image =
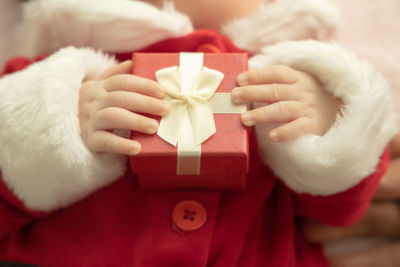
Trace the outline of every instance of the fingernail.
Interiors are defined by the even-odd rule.
[[[166,91],[163,87],[159,86],[157,88],[157,93],[160,98],[164,98],[166,95]]]
[[[240,102],[241,96],[241,90],[238,88],[234,88],[232,91],[232,98],[233,102],[237,102],[236,103]]]
[[[246,73],[242,73],[238,75],[237,79],[237,83],[242,86],[243,85],[247,85],[248,83],[248,75]]]
[[[152,134],[156,133],[158,129],[158,122],[155,120],[150,120],[148,123],[147,129],[147,133]]]
[[[140,152],[141,148],[141,145],[139,143],[136,143],[132,144],[132,147],[129,154],[132,155],[136,155]]]
[[[269,135],[271,140],[275,142],[279,141],[279,136],[277,132],[273,131],[271,131]]]
[[[131,64],[132,62],[132,60],[126,60],[121,63],[122,64]]]
[[[247,126],[253,126],[255,123],[253,115],[249,112],[244,112],[246,113],[242,113],[241,120],[242,118],[242,123]]]
[[[162,112],[161,110],[161,115],[164,116],[168,114],[170,109],[170,106],[168,102],[164,102],[161,104],[161,108]]]

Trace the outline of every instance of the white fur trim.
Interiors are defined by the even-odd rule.
[[[237,46],[250,52],[255,54],[260,52],[261,48],[281,41],[311,39],[325,40],[332,36],[339,20],[339,12],[335,5],[329,0],[277,0],[271,3],[267,3],[262,6],[251,16],[241,19],[235,20],[227,24],[222,28],[222,32],[228,36]]]
[[[13,26],[15,38],[0,38],[10,49],[10,55],[21,55],[32,57],[46,53],[51,53],[62,47],[72,45],[78,47],[91,47],[109,52],[128,52],[143,48],[153,43],[169,38],[180,37],[188,34],[193,31],[192,23],[187,16],[175,10],[171,2],[167,1],[165,7],[161,10],[147,3],[135,0],[84,0],[34,0],[23,5],[23,14],[13,17],[19,19],[19,23],[15,22]],[[259,52],[262,47],[281,41],[313,38],[318,39],[325,39],[331,35],[338,20],[338,12],[331,0],[278,0],[262,5],[253,15],[227,23],[222,30],[237,46],[254,54]],[[0,18],[0,27],[4,20]]]
[[[125,0],[84,0],[34,0],[24,5],[24,11],[17,35],[19,39],[15,44],[17,53],[27,56],[36,56],[40,54],[53,52],[62,47],[70,45],[78,47],[90,47],[109,52],[129,52],[137,50],[164,39],[185,35],[193,30],[192,25],[188,17],[175,11],[173,4],[167,4],[163,10],[139,1]]]
[[[0,167],[5,182],[12,191],[28,208],[36,210],[47,211],[66,206],[83,198],[92,192],[112,182],[123,174],[125,162],[123,157],[106,154],[98,155],[90,153],[81,140],[78,116],[79,91],[83,79],[96,77],[107,68],[116,64],[115,60],[101,53],[97,53],[91,49],[78,49],[70,47],[61,50],[45,60],[35,64],[24,70],[4,77],[0,81]]]
[[[361,180],[374,172],[385,147],[397,131],[398,119],[394,102],[389,86],[383,77],[379,74],[366,62],[358,60],[353,54],[334,44],[325,44],[315,41],[292,41],[278,44],[263,50],[264,55],[259,55],[252,58],[249,63],[251,69],[260,68],[273,64],[283,64],[312,74],[320,80],[326,90],[343,101],[342,116],[338,115],[334,126],[323,136],[307,135],[292,141],[275,144],[269,141],[267,134],[273,125],[260,125],[255,128],[261,148],[264,162],[290,187],[299,193],[309,193],[313,195],[328,195],[341,192],[358,184]]]

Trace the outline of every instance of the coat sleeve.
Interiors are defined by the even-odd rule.
[[[306,204],[310,206],[325,208],[334,206],[339,207],[344,211],[348,208],[356,211],[353,215],[365,209],[368,202],[374,191],[386,165],[387,157],[384,153],[386,146],[398,131],[397,127],[398,123],[397,111],[390,88],[384,78],[374,70],[370,64],[357,58],[352,53],[333,43],[324,43],[311,41],[293,41],[280,43],[264,49],[262,54],[253,57],[250,61],[250,68],[254,69],[263,67],[273,64],[283,64],[311,74],[319,80],[327,92],[342,100],[342,109],[331,129],[324,136],[306,135],[291,141],[280,143],[274,143],[269,140],[268,133],[275,125],[270,124],[258,125],[255,129],[263,160],[286,185],[298,195],[300,200],[299,205]],[[328,220],[329,214],[325,216],[320,215],[328,221],[344,224],[353,220],[349,218],[341,220]],[[302,213],[315,216],[305,209],[299,207]],[[354,191],[358,194],[353,196]]]
[[[24,205],[9,189],[5,184],[3,180],[1,172],[0,173],[0,237],[6,234],[18,229],[34,220],[36,218],[42,217],[47,214],[43,212],[37,212],[26,209]],[[2,72],[0,77],[23,69],[35,62],[26,58],[14,58],[8,62]]]
[[[1,172],[0,209],[0,226],[10,229],[21,223],[46,213],[72,204],[84,198],[98,189],[114,181],[123,174],[125,166],[125,157],[105,153],[101,154],[91,153],[81,141],[78,114],[79,90],[83,80],[95,78],[107,68],[116,64],[115,60],[104,54],[90,49],[78,49],[70,47],[61,50],[41,61],[24,68],[31,62],[25,59],[16,59],[4,69],[6,74],[0,80],[0,145],[0,168]]]
[[[13,194],[3,182],[1,172],[0,174],[0,238],[5,235],[14,231],[28,224],[34,220],[40,218],[47,216],[48,213],[46,212],[35,211],[27,209],[23,203]]]
[[[293,192],[293,199],[295,214],[299,216],[318,220],[331,225],[340,226],[348,226],[362,218],[370,205],[370,201],[375,193],[381,179],[387,169],[390,158],[388,150],[386,149],[374,173],[363,179],[360,183],[349,189],[343,192],[327,196],[317,196],[305,193],[301,193]]]

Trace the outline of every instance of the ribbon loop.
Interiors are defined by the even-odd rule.
[[[159,83],[162,84],[168,95],[174,98],[179,98],[181,93],[180,87],[180,75],[178,67],[174,66],[176,67],[171,67],[158,70],[156,73],[156,77]]]
[[[197,73],[191,72],[192,81],[185,81],[185,84],[189,84],[193,87],[188,88],[184,88],[182,73],[187,73],[189,69],[179,69],[186,66],[163,68],[156,72],[156,77],[159,83],[166,89],[168,96],[172,98],[170,102],[171,110],[167,116],[163,117],[160,123],[159,129],[157,134],[164,140],[172,145],[176,146],[179,138],[181,127],[185,113],[189,115],[195,145],[200,145],[216,132],[212,109],[208,101],[213,96],[224,76],[221,72],[204,67],[196,68],[189,68],[193,71],[197,71]]]
[[[203,66],[195,81],[194,86],[195,95],[203,97],[204,99],[209,100],[214,94],[222,80],[223,80],[224,74],[218,71],[204,67]]]

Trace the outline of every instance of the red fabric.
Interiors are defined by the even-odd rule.
[[[19,71],[24,69],[31,64],[32,64],[33,61],[23,57],[17,57],[12,59],[7,62],[4,69],[1,74],[2,75],[8,74]]]
[[[238,48],[226,37],[212,30],[197,30],[192,33],[186,36],[178,38],[172,39],[168,39],[152,45],[137,52],[151,52],[168,53],[191,52],[210,52],[209,45],[218,48],[219,52],[223,53],[230,52],[228,53],[246,52]],[[116,57],[119,61],[132,60],[132,53],[125,53],[123,54],[117,54]]]
[[[250,164],[247,179],[247,189],[243,191],[213,191],[209,190],[173,191],[139,191],[137,178],[130,170],[119,180],[76,204],[26,224],[29,220],[19,220],[20,213],[25,212],[12,199],[10,190],[2,190],[0,200],[0,231],[9,232],[10,228],[19,230],[0,237],[0,260],[16,261],[38,264],[44,266],[146,266],[189,266],[193,267],[208,266],[216,267],[233,266],[271,266],[275,267],[292,266],[328,266],[320,246],[308,244],[298,232],[295,221],[297,216],[307,216],[338,225],[352,223],[362,215],[388,163],[387,150],[375,173],[358,185],[348,191],[329,197],[314,197],[307,195],[294,193],[276,179],[269,169],[262,164],[258,155],[254,135],[250,133]],[[206,208],[207,220],[201,228],[192,232],[180,232],[172,223],[172,207],[184,200],[194,200],[199,202]],[[191,47],[195,51],[211,35],[215,35],[214,43],[222,50],[233,45],[228,40],[212,32],[206,32],[208,37],[204,39],[196,37],[197,43],[190,39],[169,40],[151,47],[158,48],[164,52],[169,49],[176,51],[176,47],[184,48]]]
[[[24,69],[35,62],[40,61],[46,58],[48,56],[44,55],[42,56],[40,56],[32,60],[24,57],[16,57],[11,59],[6,63],[4,68],[2,72],[0,73],[0,77],[4,75],[13,73]]]
[[[14,196],[4,183],[2,179],[1,173],[0,172],[0,236],[18,229],[22,225],[28,224],[29,223],[36,218],[43,217],[47,214],[43,212],[32,211],[26,208],[20,200]],[[1,216],[4,214],[12,215],[8,218]]]
[[[318,219],[326,223],[338,226],[347,226],[353,223],[365,213],[369,206],[370,200],[373,196],[379,184],[380,179],[385,172],[389,164],[390,156],[388,149],[387,148],[382,156],[379,168],[377,168],[376,172],[354,187],[342,193],[327,197],[317,196],[311,196],[307,194],[302,194],[294,193],[294,205],[296,214],[310,218]]]
[[[213,114],[216,129],[216,133],[205,142],[201,144],[201,162],[199,175],[174,175],[177,171],[177,147],[169,145],[163,140],[157,136],[150,135],[132,131],[132,138],[141,143],[141,154],[131,158],[131,167],[137,173],[141,188],[152,189],[188,189],[192,188],[213,189],[243,189],[245,185],[245,177],[248,167],[248,136],[246,128],[240,121],[240,114]],[[247,70],[248,60],[246,53],[237,53],[211,54],[203,55],[203,66],[222,72],[225,76],[215,93],[230,93],[233,88],[237,86],[236,80],[238,75]],[[180,53],[133,53],[133,74],[146,78],[156,80],[154,73],[158,70],[172,66],[180,65]],[[168,174],[168,179],[163,178],[164,174]],[[160,116],[154,118],[160,121]]]

